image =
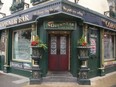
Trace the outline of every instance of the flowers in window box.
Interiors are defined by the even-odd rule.
[[[39,43],[39,37],[37,35],[33,35],[32,38],[31,46],[37,46]]]
[[[46,44],[44,44],[40,42],[41,43],[37,46],[44,48],[44,50],[48,48],[47,47]]]
[[[82,46],[86,46],[87,44],[87,42],[85,40],[85,36],[83,34],[82,36],[78,42],[78,44]]]
[[[42,47],[44,50],[47,49],[46,43],[45,45],[42,41],[41,41],[37,35],[33,35],[35,36],[32,36],[32,40],[31,45],[32,46]]]
[[[37,46],[38,45],[38,41],[32,41],[31,44],[31,46]]]

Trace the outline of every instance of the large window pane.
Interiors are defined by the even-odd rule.
[[[30,48],[31,34],[31,29],[29,30],[18,30],[13,32],[13,60],[29,61],[31,60],[30,51],[31,51]]]
[[[115,35],[109,34],[105,34],[104,37],[104,58],[107,59],[114,59],[115,57],[115,43],[116,45],[115,41],[115,37],[116,39]]]

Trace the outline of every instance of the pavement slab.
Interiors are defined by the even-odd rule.
[[[30,80],[26,77],[21,76],[9,73],[6,73],[0,72],[0,87],[22,87],[26,85],[29,81]]]

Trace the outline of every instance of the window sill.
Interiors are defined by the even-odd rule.
[[[114,58],[110,59],[105,59],[104,62],[115,61],[116,59]]]

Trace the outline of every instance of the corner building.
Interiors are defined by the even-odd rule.
[[[42,77],[46,77],[47,73],[54,71],[57,72],[62,71],[71,73],[74,77],[79,77],[80,67],[84,66],[84,65],[88,67],[90,69],[88,73],[88,78],[92,78],[97,76],[101,76],[106,74],[112,72],[116,71],[116,20],[103,15],[96,12],[83,7],[75,3],[70,2],[66,0],[53,0],[55,1],[44,2],[26,10],[20,11],[16,13],[10,15],[6,17],[0,19],[0,37],[1,45],[0,50],[2,54],[1,56],[0,69],[6,72],[8,72],[26,76],[30,77],[31,73],[30,72],[32,64],[31,59],[32,61],[31,57],[32,49],[30,48],[31,38],[33,33],[37,33],[37,34],[43,43],[47,44],[48,49],[46,49],[42,56],[40,60],[40,66],[42,74]],[[88,53],[89,57],[88,59],[87,57],[87,62],[83,64],[82,60],[80,59],[79,52],[80,48],[78,48],[78,42],[83,35],[85,35],[85,40],[90,47],[90,49]]]

